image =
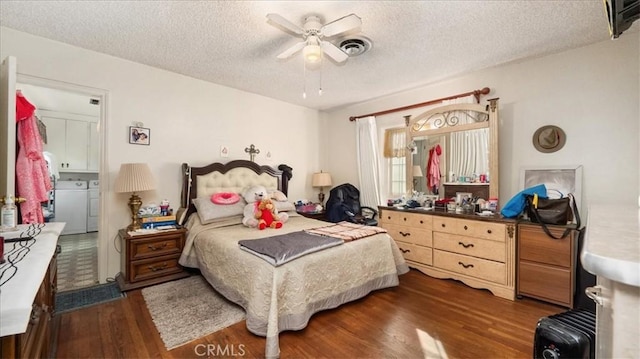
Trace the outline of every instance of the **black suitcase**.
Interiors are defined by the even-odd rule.
[[[534,348],[533,357],[537,359],[576,358],[582,359],[595,358],[595,340],[596,336],[595,327],[595,314],[589,311],[583,310],[571,310],[566,312],[542,318],[538,322],[535,333],[534,340]]]

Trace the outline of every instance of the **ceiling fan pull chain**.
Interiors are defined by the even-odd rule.
[[[321,59],[321,60],[319,72],[319,84],[318,95],[321,96],[322,96],[322,74],[323,70],[324,58]]]
[[[302,98],[305,99],[307,98],[306,91],[306,64],[304,60],[304,58],[302,63],[303,65],[303,89]]]

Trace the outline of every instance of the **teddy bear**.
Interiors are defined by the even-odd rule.
[[[258,229],[262,230],[268,227],[277,229],[282,227],[283,223],[277,219],[277,214],[275,206],[271,199],[267,198],[263,198],[258,204],[257,210],[255,213],[255,218],[258,219]]]
[[[270,199],[268,192],[264,186],[253,186],[243,192],[243,197],[247,203],[244,208],[243,213],[243,218],[242,223],[248,227],[258,227],[260,221],[256,216],[257,212],[259,212],[259,206],[261,201],[265,199]],[[284,223],[288,220],[288,213],[279,213],[274,205],[272,214],[273,220]]]

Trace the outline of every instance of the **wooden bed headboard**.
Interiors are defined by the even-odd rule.
[[[288,183],[292,176],[292,168],[284,164],[279,165],[276,169],[270,166],[259,165],[254,162],[245,160],[235,160],[225,163],[213,163],[203,167],[191,167],[186,163],[182,163],[182,171],[183,181],[181,199],[181,208],[190,208],[192,200],[200,196],[208,196],[217,192],[233,192],[240,193],[245,189],[254,185],[261,185],[269,189],[276,189],[288,195]]]

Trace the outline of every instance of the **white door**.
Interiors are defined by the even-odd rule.
[[[0,199],[10,194],[15,196],[15,171],[16,149],[16,127],[15,123],[16,99],[16,84],[17,62],[16,57],[8,57],[2,61],[0,77],[0,109]]]
[[[66,139],[66,120],[47,116],[42,116],[41,119],[45,125],[48,139],[47,143],[43,147],[44,151],[50,152],[55,156],[57,161],[58,171],[63,171],[68,164],[66,160],[66,150],[65,143],[62,139]]]
[[[71,171],[75,170],[82,171],[86,171],[88,162],[89,130],[89,123],[84,121],[66,120],[66,160],[68,163],[67,171]]]

